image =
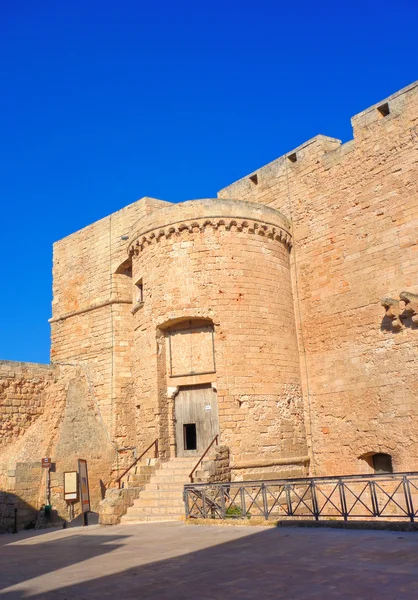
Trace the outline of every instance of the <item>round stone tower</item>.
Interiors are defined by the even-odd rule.
[[[229,447],[233,477],[251,479],[270,476],[301,475],[306,473],[306,445],[300,372],[290,272],[291,237],[287,220],[276,210],[254,203],[231,200],[207,199],[186,202],[158,210],[138,221],[131,230],[129,252],[132,260],[134,299],[133,313],[134,325],[133,372],[138,404],[137,428],[139,441],[145,445],[158,437],[164,457],[201,455],[216,434],[220,434],[220,443]]]

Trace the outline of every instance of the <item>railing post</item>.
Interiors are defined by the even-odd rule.
[[[155,441],[155,457],[157,460],[158,456],[158,450],[159,446],[158,437]]]
[[[267,499],[266,487],[264,481],[261,485],[262,498],[263,502],[263,508],[264,516],[265,520],[268,520],[269,516],[268,506]]]
[[[338,484],[340,499],[342,514],[345,522],[346,520],[347,522],[348,516],[345,493],[344,484],[340,479],[338,483]]]
[[[414,522],[415,514],[412,496],[410,488],[409,481],[405,475],[403,478],[403,485],[406,503],[408,514],[411,522]]]
[[[207,518],[207,514],[206,497],[206,492],[204,488],[202,491],[202,502],[203,516],[205,520]]]
[[[317,500],[316,490],[316,486],[314,481],[312,479],[311,483],[312,503],[313,513],[316,521],[320,520],[319,519],[319,508]]]
[[[246,516],[246,506],[245,495],[245,491],[244,487],[241,487],[240,490],[241,506],[241,510],[244,516]]]
[[[220,498],[221,514],[221,518],[224,519],[226,518],[226,507],[225,502],[224,489],[222,485],[221,485],[219,489],[220,489]]]
[[[189,498],[188,489],[185,489],[183,494],[183,498],[185,506],[185,514],[187,520],[189,517]]]
[[[376,491],[375,482],[373,481],[369,481],[369,488],[371,497],[373,512],[373,516],[377,517],[380,516],[379,506],[378,501],[378,497]]]
[[[285,487],[286,497],[288,513],[288,516],[293,516],[293,512],[292,505],[290,489],[290,485],[287,484]]]

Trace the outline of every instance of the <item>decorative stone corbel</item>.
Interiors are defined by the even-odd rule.
[[[167,387],[167,398],[170,399],[174,399],[175,397],[179,392],[179,387],[177,386],[173,387]]]
[[[400,312],[399,301],[395,299],[391,298],[381,298],[381,305],[385,308],[386,312],[386,316],[391,320],[392,324],[392,328],[395,330],[400,330],[402,327],[402,323],[400,319]]]
[[[418,294],[414,294],[409,292],[404,291],[400,293],[400,298],[405,304],[405,312],[410,316],[413,323],[418,324]]]
[[[217,393],[217,383],[215,382],[211,382],[211,387],[215,393],[216,391]]]

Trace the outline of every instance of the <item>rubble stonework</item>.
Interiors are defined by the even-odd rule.
[[[157,438],[162,462],[187,455],[186,438],[179,440],[179,411],[186,390],[207,395],[201,417],[219,436],[220,450],[208,476],[227,480],[365,473],[373,470],[372,454],[390,454],[395,471],[418,470],[418,408],[415,400],[418,390],[418,188],[417,165],[418,125],[418,84],[413,84],[352,118],[354,138],[345,144],[322,134],[220,191],[217,198],[175,204],[146,197],[54,244],[51,366],[0,362],[0,488],[8,493],[8,528],[15,495],[34,509],[41,507],[44,490],[40,470],[34,467],[43,455],[50,455],[57,466],[51,478],[53,503],[62,517],[67,512],[62,490],[63,472],[75,468],[77,458],[88,459],[93,505],[97,509],[105,488],[112,487],[128,463]],[[117,522],[136,492],[111,492],[102,506],[108,522]]]

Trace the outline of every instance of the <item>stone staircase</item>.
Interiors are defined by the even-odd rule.
[[[158,521],[179,520],[184,516],[183,485],[190,482],[188,475],[196,464],[198,457],[193,457],[182,457],[174,458],[167,462],[162,464],[160,468],[152,475],[149,481],[141,492],[139,498],[135,500],[133,505],[128,508],[126,513],[121,519],[121,523],[130,523],[144,521]]]

